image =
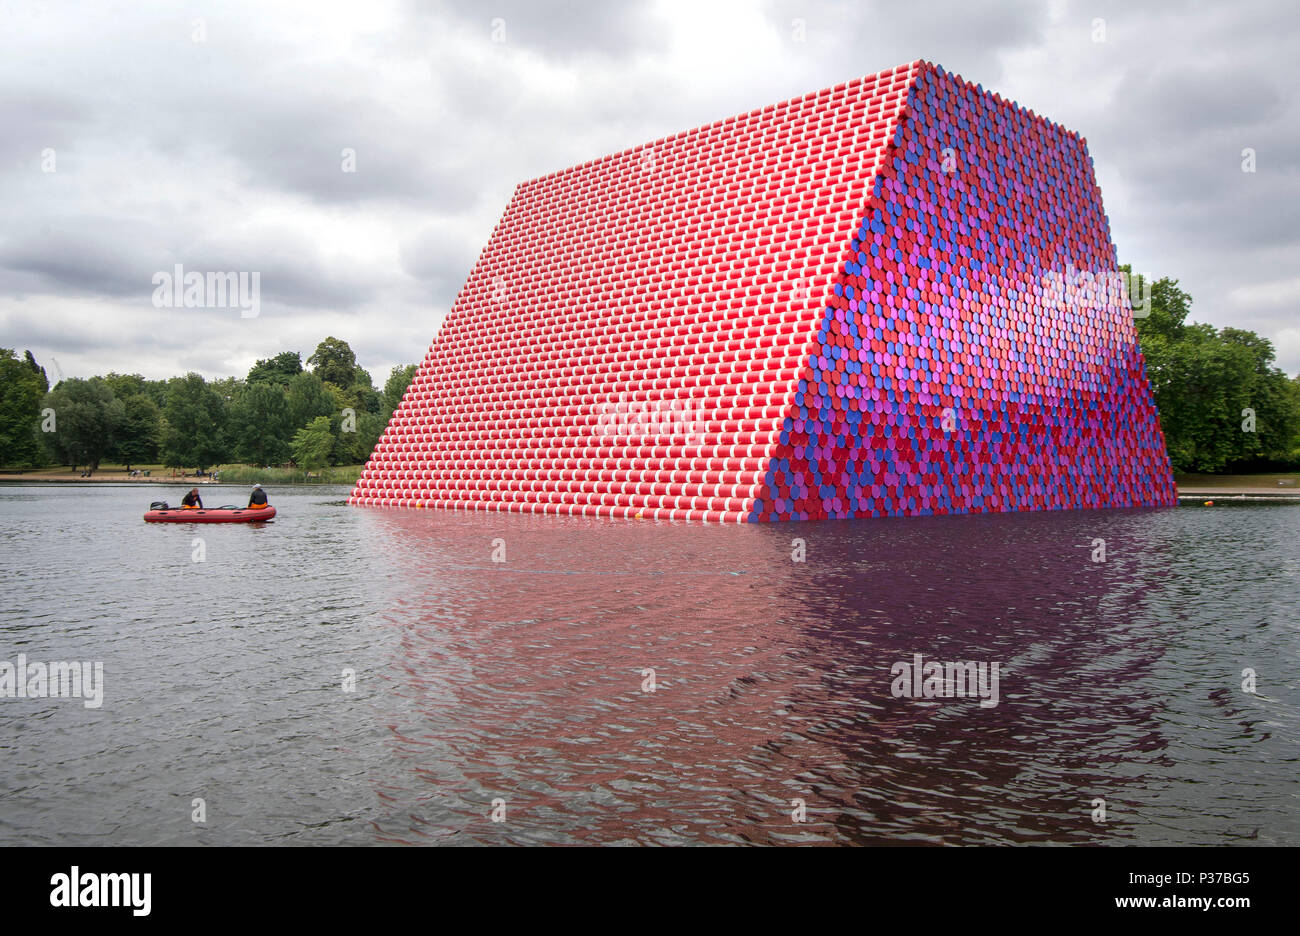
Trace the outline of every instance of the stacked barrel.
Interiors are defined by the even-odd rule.
[[[1082,301],[1063,271],[1115,271],[1115,255],[1085,145],[1079,136],[919,61],[519,185],[353,492],[351,503],[728,522],[1174,502],[1172,478],[1130,316],[1122,300]]]

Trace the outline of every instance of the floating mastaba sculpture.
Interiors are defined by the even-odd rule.
[[[1175,487],[1125,292],[1116,286],[1116,254],[1083,138],[926,62],[916,62],[542,177],[518,187],[352,492],[352,504],[731,522],[1174,504]]]

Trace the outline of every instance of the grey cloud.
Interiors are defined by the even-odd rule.
[[[465,280],[477,259],[481,247],[468,239],[463,231],[444,225],[429,225],[402,244],[401,257],[404,270],[417,279],[459,283]]]
[[[50,316],[48,302],[28,300],[23,306],[10,313],[0,312],[0,329],[5,335],[4,344],[19,348],[56,349],[55,356],[99,351],[112,336],[102,332],[83,327],[69,327],[69,321]],[[54,377],[54,369],[47,364],[50,376]]]
[[[825,47],[836,62],[842,80],[920,59],[935,62],[973,82],[989,85],[1000,77],[999,53],[1028,45],[1040,39],[1050,13],[1046,4],[1032,0],[987,4],[972,3],[967,0],[943,0],[933,3],[900,5],[882,0],[864,3],[793,0],[773,0],[767,4],[767,15],[784,32],[796,18],[802,22],[809,46]]]
[[[64,150],[65,162],[68,148],[75,145],[77,127],[93,120],[93,114],[83,101],[48,89],[28,86],[24,88],[9,87],[0,94],[0,166],[20,170],[32,170],[40,165],[42,151],[48,148],[56,149],[56,164],[59,150]]]
[[[993,66],[998,52],[1025,46],[1039,39],[1048,19],[1047,5],[1031,0],[990,4],[977,4],[962,0],[945,0],[941,3],[926,5],[923,15],[899,16],[897,4],[882,2],[873,4],[868,15],[858,27],[864,33],[879,30],[892,37],[905,56],[901,61],[923,58],[938,63],[972,81],[987,86],[1000,76],[1001,68]]]
[[[413,117],[404,117],[375,100],[340,100],[313,96],[306,100],[240,104],[234,109],[246,116],[234,129],[226,146],[246,167],[246,178],[251,185],[302,193],[320,201],[345,203],[394,198],[433,211],[457,212],[475,203],[475,171],[467,155],[457,148],[436,146],[435,134],[439,128],[420,126]]]
[[[492,42],[494,34],[503,37],[505,45],[518,45],[544,56],[568,60],[580,57],[601,57],[616,58],[642,50],[660,48],[666,39],[667,29],[653,17],[650,4],[642,2],[572,2],[538,2],[534,0],[494,0],[489,5],[473,0],[447,0],[432,4],[411,3],[411,9],[427,21],[453,24],[470,35],[478,34],[486,42]]]
[[[159,242],[155,231],[148,223],[132,218],[94,216],[64,217],[47,219],[23,232],[23,236],[11,236],[0,242],[0,269],[10,273],[29,274],[24,280],[30,289],[43,288],[65,289],[80,294],[135,297],[146,303],[152,291],[151,278],[158,265],[153,261],[149,244]]]
[[[1257,125],[1278,119],[1284,111],[1282,94],[1268,76],[1245,71],[1235,64],[1225,62],[1216,68],[1183,65],[1154,71],[1129,70],[1116,97],[1127,113],[1130,126],[1150,134],[1175,135],[1168,143],[1187,143],[1205,135]]]
[[[45,223],[24,238],[14,238],[0,244],[0,270],[13,275],[5,283],[16,295],[45,290],[114,297],[131,304],[150,305],[156,272],[172,273],[178,263],[188,272],[259,271],[263,301],[298,307],[352,308],[367,300],[379,285],[370,274],[324,262],[314,244],[289,230],[250,231],[235,239],[217,237],[196,238],[191,231],[131,218],[89,216],[80,218],[65,218]]]

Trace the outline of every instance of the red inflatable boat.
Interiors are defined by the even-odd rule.
[[[244,508],[223,506],[219,508],[178,508],[152,509],[144,514],[144,521],[150,522],[197,523],[231,523],[265,521],[275,517],[276,509],[269,504],[259,508]]]

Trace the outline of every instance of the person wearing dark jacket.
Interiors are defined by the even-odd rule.
[[[259,484],[255,484],[251,493],[248,505],[248,509],[261,508],[267,506],[268,500],[266,493]]]
[[[182,508],[193,508],[202,509],[203,505],[197,488],[193,488],[182,500]]]

